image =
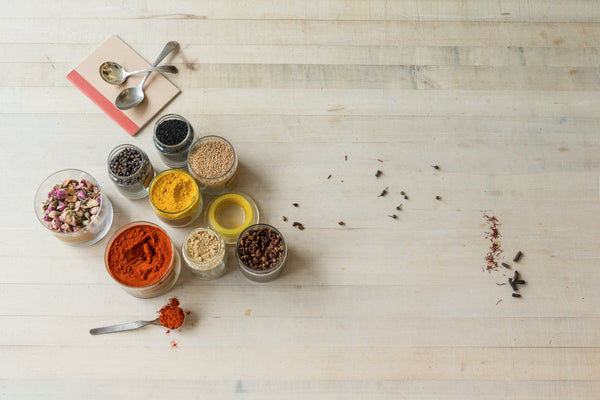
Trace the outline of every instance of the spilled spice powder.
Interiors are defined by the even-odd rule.
[[[499,231],[498,226],[501,225],[498,219],[494,216],[490,216],[484,213],[484,217],[488,224],[488,230],[485,234],[485,238],[490,240],[490,246],[489,250],[484,259],[485,261],[485,270],[489,272],[498,270],[499,266],[499,260],[503,252],[501,248],[501,244],[500,239],[502,236]]]

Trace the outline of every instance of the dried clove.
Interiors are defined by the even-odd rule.
[[[440,197],[442,196],[436,195],[435,199],[437,200],[441,200],[442,198]]]
[[[388,217],[390,217],[394,219],[397,219],[398,218],[397,215],[393,214],[392,215],[388,215]]]
[[[513,259],[514,262],[518,262],[522,256],[524,254],[520,251],[518,251],[518,252]]]
[[[400,211],[401,209],[402,211],[402,203],[400,204],[397,206],[396,205],[396,210]]]
[[[381,170],[377,170],[375,174],[375,177],[378,178],[382,175],[382,171]]]
[[[382,191],[378,197],[381,197],[387,195],[388,191],[388,188],[390,187],[387,187],[383,190]]]
[[[288,220],[286,216],[283,216],[282,218],[284,222],[288,222],[286,221]]]

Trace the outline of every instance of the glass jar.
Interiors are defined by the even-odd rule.
[[[197,228],[190,233],[183,242],[181,251],[184,259],[189,268],[198,278],[206,280],[215,279],[223,275],[226,271],[226,247],[225,242],[219,234],[208,228]],[[210,259],[202,262],[190,254],[191,246],[194,246],[193,237],[194,235],[205,232],[212,236],[213,235],[216,239],[218,246],[216,250],[216,254]]]
[[[138,147],[128,144],[116,146],[110,153],[107,160],[107,167],[109,176],[114,183],[121,194],[125,197],[132,199],[139,199],[147,196],[150,183],[155,174],[154,169],[146,153]],[[113,159],[122,152],[129,149],[134,150],[140,154],[141,158],[141,165],[131,175],[125,176],[119,175],[112,170],[111,166]]]
[[[170,168],[185,168],[187,164],[188,152],[193,141],[194,136],[194,132],[192,127],[186,119],[179,115],[175,114],[167,114],[158,119],[154,126],[153,136],[153,140],[162,161]],[[175,134],[179,135],[183,138],[169,138]],[[185,125],[181,124],[182,121]]]
[[[242,274],[249,279],[256,282],[269,282],[279,277],[283,269],[283,268],[287,254],[287,246],[282,234],[277,229],[270,225],[266,224],[256,224],[250,226],[243,231],[237,239],[235,252]],[[248,234],[250,234],[254,231],[264,229],[277,235],[280,237],[283,247],[283,251],[280,257],[273,266],[267,269],[255,269],[248,265],[241,259],[240,252],[241,242],[245,240]],[[262,252],[261,254],[256,256],[262,256]]]
[[[169,236],[162,228],[155,224],[145,221],[136,221],[125,225],[118,229],[111,237],[106,247],[104,256],[105,266],[110,276],[127,292],[135,297],[144,298],[149,298],[161,295],[173,288],[179,277],[181,269],[181,265],[178,253]],[[114,242],[122,235],[126,235],[128,230],[147,227],[159,232],[165,237],[172,251],[171,256],[167,261],[168,265],[164,272],[154,280],[142,286],[137,286],[126,283],[118,271],[116,271],[109,260],[111,252],[114,251],[113,246]],[[125,250],[125,256],[130,269],[135,267],[138,260],[129,253],[135,253],[136,247],[149,248],[144,254],[144,262],[149,254],[156,256],[156,252],[151,243],[156,243],[156,238],[149,240],[144,236],[140,242],[135,244],[130,248]]]
[[[205,136],[195,141],[189,150],[187,162],[189,172],[196,180],[201,191],[206,194],[211,195],[218,195],[232,190],[237,183],[239,176],[239,165],[237,155],[234,148],[230,142],[223,138],[215,135]],[[216,165],[212,165],[215,159],[222,163]]]
[[[187,172],[177,169],[170,169],[162,172],[154,177],[150,185],[149,196],[151,205],[159,219],[170,226],[179,227],[184,227],[195,221],[201,213],[203,202],[201,193],[194,179]],[[183,192],[190,191],[189,196],[185,202],[180,201],[169,208],[165,199],[174,200]]]
[[[94,177],[84,171],[76,169],[66,169],[53,173],[48,177],[39,185],[35,195],[34,208],[36,215],[43,226],[58,239],[72,246],[82,247],[91,245],[101,240],[110,229],[113,219],[113,208],[110,199],[102,190]],[[91,212],[96,212],[95,217],[85,226],[75,231],[69,232],[64,232],[53,228],[52,225],[53,220],[41,206],[47,202],[50,197],[49,193],[53,191],[56,186],[70,180],[74,180],[89,183],[98,187],[100,195],[95,199],[98,204],[98,209]],[[61,214],[65,207],[65,202],[58,202],[56,212]]]

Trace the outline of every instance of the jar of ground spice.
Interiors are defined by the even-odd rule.
[[[226,271],[226,262],[225,258],[226,252],[226,247],[225,242],[219,234],[212,230],[207,228],[197,228],[190,233],[183,242],[182,249],[183,258],[191,271],[201,279],[208,280],[217,278],[223,275]]]
[[[191,174],[196,180],[201,190],[205,193],[211,195],[216,195],[231,191],[236,184],[239,176],[238,161],[235,151],[231,143],[222,137],[212,135],[200,138],[191,146],[188,157],[188,168]]]
[[[149,195],[151,205],[160,220],[172,226],[179,227],[187,226],[197,219],[201,212],[203,204],[202,196],[194,179],[187,173],[181,170],[175,169],[169,169],[158,174],[152,181],[150,185]]]
[[[139,199],[147,196],[150,183],[154,175],[154,169],[147,155],[138,147],[129,144],[126,144],[115,147],[110,153],[107,160],[108,175],[114,183],[121,194],[126,197],[132,199]]]
[[[180,263],[177,251],[166,232],[157,225],[144,221],[137,221],[125,225],[115,232],[107,244],[104,257],[106,268],[111,277],[129,293],[136,297],[147,298],[158,296],[168,291],[175,285],[180,273]]]
[[[247,278],[253,281],[260,282],[267,282],[276,279],[281,274],[287,254],[287,247],[282,235],[277,229],[270,225],[266,224],[256,224],[250,226],[243,231],[239,237],[236,244],[236,255],[242,274]]]
[[[161,159],[169,168],[183,168],[187,165],[188,151],[193,141],[194,136],[194,132],[192,127],[186,119],[179,115],[175,114],[168,114],[163,116],[155,123],[153,137],[154,144],[158,150]]]

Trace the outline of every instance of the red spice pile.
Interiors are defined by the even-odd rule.
[[[490,248],[484,259],[486,263],[484,270],[490,272],[499,268],[498,261],[503,251],[501,248],[501,244],[499,240],[502,236],[499,231],[498,226],[501,225],[497,218],[494,216],[490,216],[484,213],[484,217],[488,224],[489,229],[485,234],[485,238],[490,240]]]
[[[176,329],[180,327],[183,323],[185,319],[185,314],[183,310],[179,307],[179,300],[176,298],[171,298],[168,304],[163,307],[158,311],[159,315],[159,320],[163,326],[169,329]]]

